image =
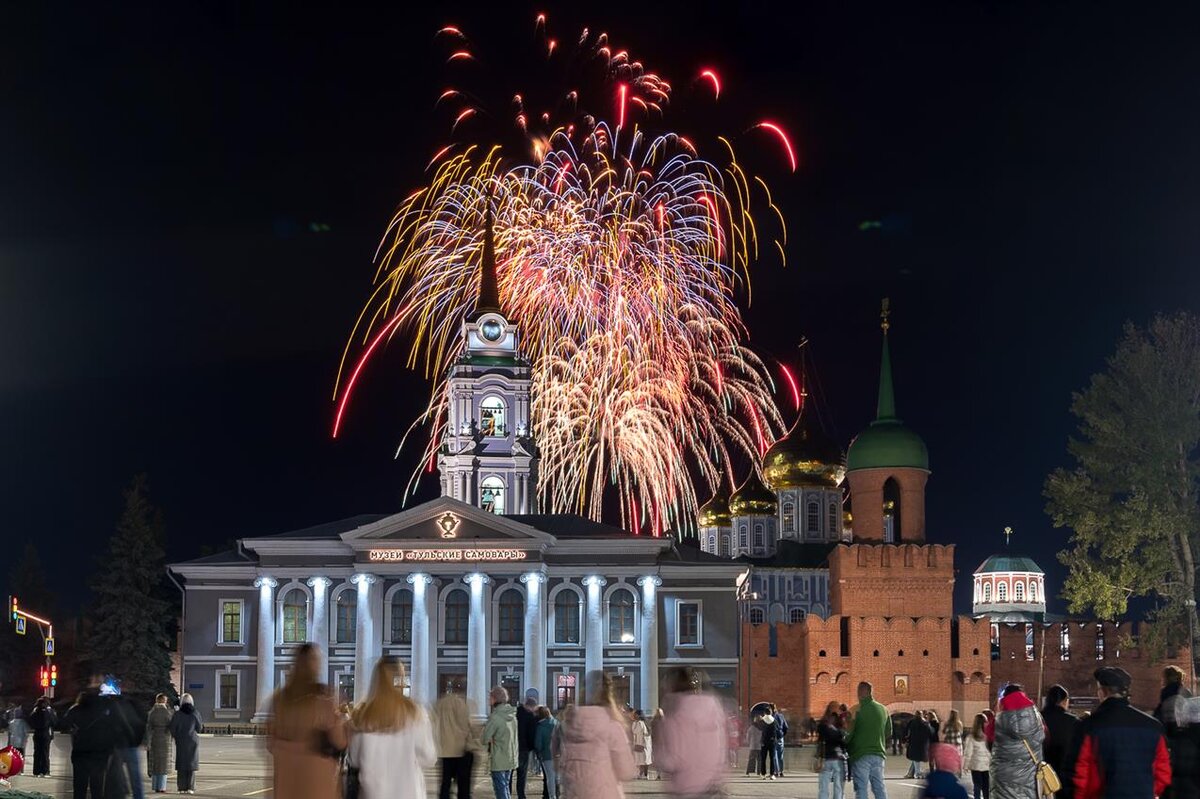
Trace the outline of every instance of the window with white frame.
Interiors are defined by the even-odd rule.
[[[1007,601],[1007,583],[1001,581],[997,586],[997,602],[1002,603]]]
[[[739,532],[739,544],[742,549],[746,549],[749,545],[748,534],[748,526],[745,524],[741,524]]]
[[[356,592],[352,587],[338,593],[335,610],[335,642],[339,644],[355,644],[357,616],[357,599]]]
[[[839,503],[831,502],[828,506],[827,531],[830,538],[835,537],[839,527],[838,520],[840,509]]]
[[[391,599],[391,644],[412,644],[413,592],[405,587],[395,591]]]
[[[982,590],[982,602],[987,603],[991,601],[991,582],[984,582]]]
[[[820,515],[819,504],[814,500],[807,502],[806,511],[806,528],[809,536],[815,536],[819,534],[820,530]]]
[[[756,524],[754,531],[754,546],[756,551],[760,551],[765,548],[765,539],[764,526],[761,524]]]
[[[293,587],[282,597],[281,618],[282,644],[297,644],[307,641],[307,595],[298,587]]]
[[[624,589],[617,589],[610,595],[608,619],[609,625],[608,638],[609,644],[631,644],[636,642],[635,625],[635,598],[631,591]]]
[[[469,606],[469,599],[465,589],[456,589],[449,592],[446,596],[444,606],[444,642],[448,644],[468,644]]]
[[[782,532],[793,532],[794,528],[794,523],[795,507],[793,503],[788,502],[783,504]]]
[[[572,590],[563,590],[556,595],[554,603],[554,642],[560,644],[580,644],[580,617],[581,605],[579,595]]]
[[[1018,603],[1023,603],[1025,596],[1025,584],[1022,582],[1017,582],[1014,587],[1014,601]]]
[[[480,419],[480,432],[487,437],[501,437],[507,434],[505,417],[506,413],[506,407],[503,399],[497,396],[488,396],[481,402]]]
[[[244,615],[244,602],[240,599],[221,599],[220,603],[221,611],[221,621],[219,629],[218,644],[244,644],[242,635]]]
[[[805,610],[801,608],[791,608],[789,612],[789,622],[793,624],[802,622],[805,618],[806,614]]]
[[[239,710],[240,683],[240,671],[218,671],[216,675],[217,690],[216,705],[216,710]]]
[[[702,646],[703,642],[702,617],[702,602],[698,600],[688,600],[676,602],[676,647]]]
[[[716,545],[716,533],[710,533],[708,537],[708,552],[712,554],[717,554]]]
[[[1037,582],[1034,580],[1030,580],[1029,587],[1029,592],[1030,602],[1034,603],[1038,602],[1038,595]]]
[[[764,610],[760,607],[754,607],[749,610],[749,620],[752,625],[760,625],[764,623],[765,619],[765,615]]]

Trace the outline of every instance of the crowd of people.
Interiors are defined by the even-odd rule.
[[[749,746],[746,773],[774,780],[784,775],[783,744],[789,728],[782,710],[769,702],[752,708],[742,737],[738,722],[707,687],[704,673],[684,666],[668,673],[661,707],[648,714],[616,703],[611,675],[598,671],[586,674],[584,700],[553,713],[531,689],[517,706],[503,687],[492,688],[486,722],[479,729],[461,692],[448,692],[427,710],[406,697],[404,665],[386,657],[376,665],[364,703],[339,709],[319,677],[320,655],[314,645],[300,646],[285,685],[273,696],[267,741],[273,761],[275,795],[292,799],[425,799],[425,770],[440,764],[439,799],[470,799],[476,759],[484,763],[495,799],[525,799],[532,775],[544,799],[621,799],[623,783],[636,779],[663,779],[666,793],[684,799],[718,797],[742,741]],[[1070,712],[1071,697],[1061,685],[1050,686],[1040,709],[1019,684],[1003,685],[994,708],[976,715],[969,726],[952,710],[943,723],[933,711],[917,711],[909,718],[895,718],[874,698],[871,683],[859,683],[855,706],[830,701],[822,717],[802,725],[817,743],[811,769],[817,776],[819,799],[843,799],[849,781],[857,799],[887,799],[884,771],[889,748],[909,761],[908,778],[923,780],[922,796],[954,799],[1040,799],[1052,792],[1066,799],[1200,799],[1200,716],[1179,668],[1167,667],[1159,705],[1152,716],[1129,705],[1130,675],[1120,668],[1104,667],[1094,673],[1100,705],[1080,718]],[[148,713],[138,712],[113,679],[96,676],[60,720],[44,696],[28,712],[16,705],[5,712],[9,745],[23,753],[32,743],[34,777],[49,777],[51,745],[56,729],[70,733],[74,799],[143,798],[144,790],[140,749],[146,748],[145,774],[154,793],[165,793],[173,758],[178,793],[194,793],[203,721],[188,693],[173,707],[168,696],[160,693]]]

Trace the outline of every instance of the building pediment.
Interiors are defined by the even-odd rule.
[[[342,541],[357,551],[376,549],[389,546],[415,547],[465,547],[472,548],[493,545],[526,550],[540,550],[555,543],[555,537],[531,526],[496,515],[449,497],[445,496],[341,534]]]

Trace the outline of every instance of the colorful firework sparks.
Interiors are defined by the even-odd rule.
[[[342,364],[350,379],[335,388],[337,436],[355,383],[380,343],[404,331],[410,368],[420,365],[433,384],[428,405],[400,443],[428,425],[432,431],[421,464],[433,464],[445,432],[445,374],[461,350],[460,321],[473,310],[477,299],[486,207],[492,207],[501,306],[520,325],[523,351],[533,364],[532,433],[540,455],[538,501],[546,511],[582,513],[599,519],[610,497],[626,528],[654,534],[691,527],[698,505],[697,482],[713,487],[726,479],[732,453],[760,457],[783,426],[768,369],[749,348],[735,294],[750,285],[750,267],[759,257],[759,231],[750,211],[752,199],[769,207],[779,222],[773,243],[782,256],[786,227],[763,179],[746,174],[729,139],[720,138],[721,166],[700,157],[693,142],[675,133],[650,134],[640,127],[660,120],[670,99],[670,84],[610,44],[607,34],[584,31],[570,62],[599,75],[615,125],[588,114],[580,95],[590,97],[583,79],[547,111],[526,92],[506,95],[523,148],[516,158],[502,145],[470,145],[468,127],[495,117],[475,100],[480,93],[450,87],[437,100],[453,113],[452,142],[434,156],[432,180],[402,203],[381,243],[377,286],[353,330]],[[440,31],[469,62],[479,63],[478,53],[458,27]],[[548,35],[541,16],[535,25],[541,59],[567,57]],[[773,123],[759,123],[781,139],[793,170],[795,154],[782,128]],[[722,88],[714,71],[700,73],[711,102]]]

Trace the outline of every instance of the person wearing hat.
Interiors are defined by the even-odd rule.
[[[1075,799],[1150,799],[1161,795],[1171,783],[1171,766],[1163,728],[1153,717],[1132,707],[1129,700],[1130,674],[1118,667],[1103,667],[1094,672],[1101,704],[1091,715],[1079,722],[1076,739],[1077,749],[1073,754],[1070,774],[1064,777],[1073,783]]]
[[[994,740],[989,781],[991,795],[996,799],[1040,799],[1036,776],[1036,763],[1041,760],[1045,733],[1043,720],[1035,705],[1018,684],[1009,684],[1002,689],[993,726]]]

